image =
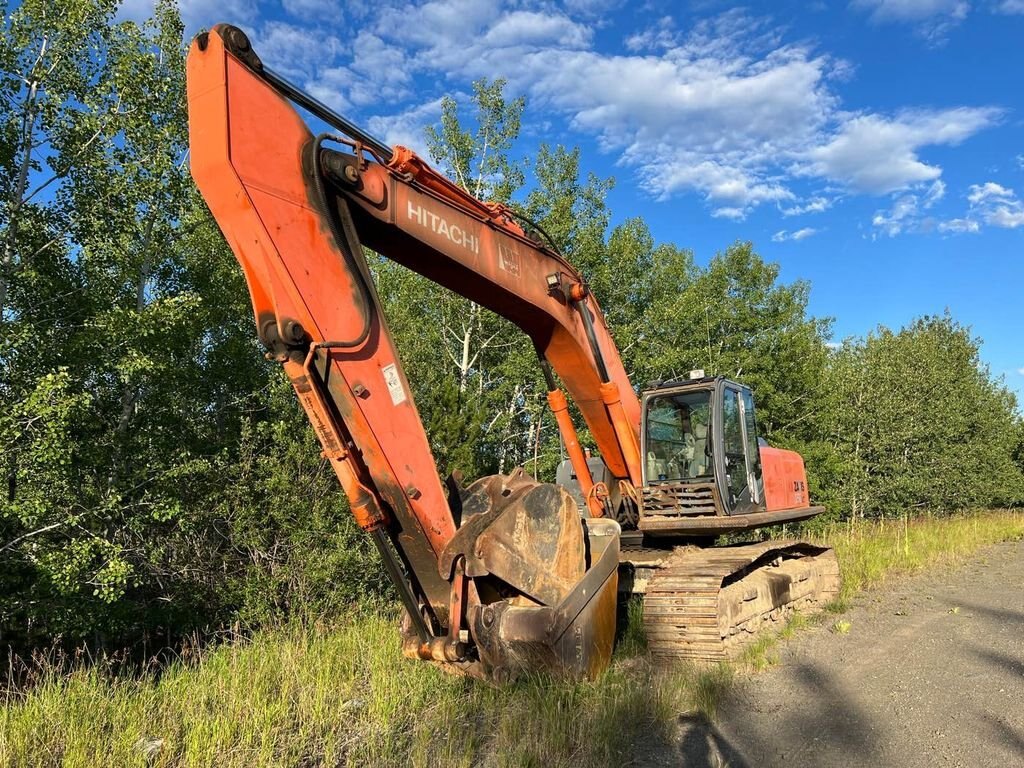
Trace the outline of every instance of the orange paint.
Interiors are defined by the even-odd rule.
[[[191,170],[194,178],[245,274],[259,329],[282,334],[289,323],[298,322],[313,342],[357,337],[364,325],[364,301],[356,277],[329,233],[303,172],[303,158],[313,138],[294,108],[227,51],[216,27],[206,38],[204,48],[194,41],[187,62]],[[351,442],[356,457],[333,463],[361,525],[374,525],[377,514],[361,501],[361,490],[369,493],[376,508],[393,510],[393,521],[416,576],[432,604],[447,612],[447,585],[436,573],[436,558],[456,530],[422,424],[384,319],[376,306],[368,308],[372,327],[366,340],[357,348],[332,350],[326,375],[330,413],[311,412],[299,386],[302,373],[288,371],[308,413],[323,422],[317,431],[326,452]]]
[[[766,511],[771,512],[792,509],[809,508],[810,502],[803,459],[797,452],[762,445],[759,450],[761,460],[765,494]]]
[[[568,403],[564,394],[561,390],[556,389],[548,392],[548,401],[562,437],[566,452],[569,458],[582,494],[586,501],[592,517],[604,517],[604,505],[594,492],[594,484],[587,460],[579,443],[577,434],[568,410]]]

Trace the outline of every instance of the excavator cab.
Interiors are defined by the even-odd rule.
[[[641,447],[643,480],[638,528],[654,535],[700,535],[728,532],[767,524],[808,518],[822,510],[808,504],[803,463],[798,454],[762,445],[758,438],[753,394],[748,386],[722,376],[706,377],[703,371],[693,371],[689,379],[656,383],[642,395]]]
[[[725,514],[740,514],[754,511],[763,504],[764,489],[752,394],[748,387],[722,377],[706,378],[701,370],[694,379],[681,384],[670,382],[644,394],[642,434],[644,486],[664,491],[675,488],[682,492],[703,489],[715,491]]]
[[[734,657],[757,633],[797,611],[818,611],[839,592],[838,563],[832,550],[801,542],[781,541],[699,547],[664,547],[670,536],[684,539],[687,543],[710,544],[721,534],[810,517],[823,510],[809,505],[803,461],[798,453],[768,446],[758,439],[753,394],[749,387],[725,377],[707,377],[695,370],[687,380],[657,383],[642,394],[640,445],[644,461],[638,525],[642,547],[627,548],[623,556],[626,591],[644,595],[643,613],[649,648],[656,658],[710,661]]]

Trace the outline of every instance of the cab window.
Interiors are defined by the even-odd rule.
[[[647,402],[645,460],[647,482],[695,480],[713,475],[710,436],[710,390],[650,397]]]
[[[747,486],[747,478],[742,418],[740,410],[738,393],[732,389],[726,389],[723,394],[723,439],[728,485],[733,500],[737,499]]]
[[[743,390],[742,395],[742,402],[745,424],[746,449],[747,455],[748,485],[750,485],[752,502],[758,503],[762,500],[763,492],[763,484],[759,445],[757,441],[757,431],[753,397],[750,390]]]

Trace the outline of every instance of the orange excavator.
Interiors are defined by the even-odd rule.
[[[342,486],[357,524],[371,536],[406,611],[401,630],[404,655],[497,682],[540,670],[571,677],[595,677],[610,663],[621,596],[644,593],[644,619],[651,653],[665,658],[722,659],[788,611],[820,608],[839,590],[838,566],[831,550],[794,541],[712,547],[717,536],[813,516],[800,455],[758,444],[753,394],[738,382],[694,372],[687,380],[659,383],[638,395],[628,378],[597,302],[574,267],[509,207],[479,201],[446,179],[410,150],[385,145],[263,65],[240,28],[221,24],[193,40],[186,65],[192,175],[244,271],[254,309],[257,331],[269,359],[281,362]],[[442,482],[364,257],[364,246],[511,320],[533,341],[548,388],[548,398],[568,456],[555,484],[540,482],[521,471],[480,478],[463,488],[454,475]],[[567,402],[571,396],[600,453],[591,458],[582,450]],[[295,108],[299,107],[335,132],[314,135]]]

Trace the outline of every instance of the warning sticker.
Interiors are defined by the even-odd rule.
[[[394,405],[398,405],[406,401],[406,394],[398,373],[396,364],[391,364],[382,368],[382,372],[392,401]]]
[[[514,276],[519,277],[521,272],[521,262],[519,253],[513,246],[500,242],[498,244],[498,267]]]

